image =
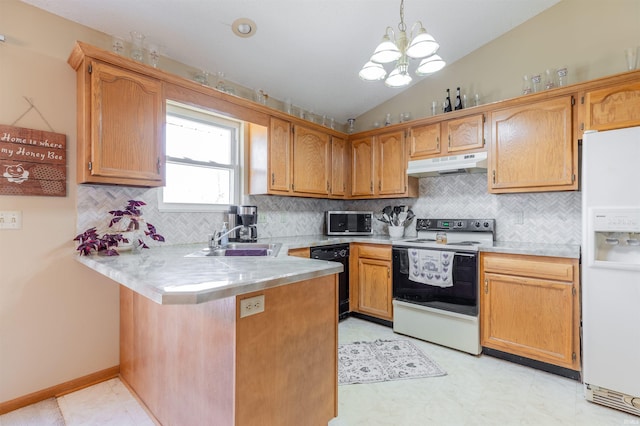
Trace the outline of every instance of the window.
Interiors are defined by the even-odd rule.
[[[167,104],[166,129],[166,185],[161,192],[160,210],[197,211],[225,210],[230,204],[237,204],[240,198],[240,149],[241,123],[215,115],[206,111],[171,102]]]

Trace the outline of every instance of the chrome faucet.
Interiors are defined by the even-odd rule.
[[[213,249],[222,247],[220,244],[222,237],[226,236],[239,229],[246,227],[256,227],[258,224],[253,224],[251,225],[239,225],[231,229],[224,233],[220,231],[210,235],[209,243],[209,247]]]

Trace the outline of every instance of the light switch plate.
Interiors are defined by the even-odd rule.
[[[0,229],[14,229],[14,230],[22,228],[22,211],[0,211]]]

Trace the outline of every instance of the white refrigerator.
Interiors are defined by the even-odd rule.
[[[589,400],[640,416],[640,127],[590,133],[584,134],[582,149],[582,306],[583,333],[583,378],[585,390],[585,397]]]

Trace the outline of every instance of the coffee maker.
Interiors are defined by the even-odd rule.
[[[243,227],[229,233],[229,241],[238,242],[257,242],[257,227],[255,226],[257,223],[257,206],[230,206],[228,214],[228,220],[229,230],[241,225]]]

